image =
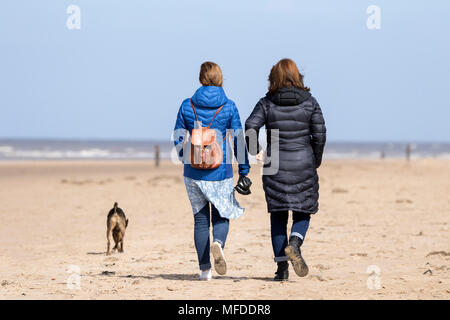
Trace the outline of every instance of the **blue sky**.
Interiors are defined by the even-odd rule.
[[[198,86],[198,69],[203,60],[211,60],[220,64],[224,73],[226,94],[238,105],[243,123],[267,88],[267,76],[273,64],[285,56],[294,59],[305,76],[305,81],[321,105],[326,119],[329,141],[450,141],[450,104],[448,100],[450,68],[450,43],[447,38],[450,31],[450,0],[425,1],[389,0],[298,1],[280,0],[222,1],[66,0],[4,0],[0,5],[0,137],[103,138],[138,139],[169,139],[181,100],[191,96]],[[70,30],[66,27],[67,7],[73,3],[81,8],[81,30]],[[373,4],[381,8],[381,30],[370,30],[366,27],[367,7]]]

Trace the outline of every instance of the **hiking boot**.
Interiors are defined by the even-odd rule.
[[[288,262],[284,261],[282,262],[278,262],[278,267],[273,280],[276,281],[288,281],[289,275],[288,266],[289,268]]]
[[[295,236],[291,236],[289,240],[289,245],[285,248],[285,252],[291,262],[292,265],[296,274],[300,277],[304,277],[308,274],[309,270],[307,265],[301,254],[300,245],[301,247],[302,241],[299,237]]]

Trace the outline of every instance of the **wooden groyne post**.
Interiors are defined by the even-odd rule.
[[[160,147],[159,145],[155,145],[155,166],[158,167],[159,167],[160,163]]]

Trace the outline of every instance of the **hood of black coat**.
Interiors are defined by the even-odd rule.
[[[281,106],[291,106],[298,105],[307,100],[311,95],[310,93],[304,90],[294,87],[285,87],[273,94],[267,93],[266,97],[275,104]]]

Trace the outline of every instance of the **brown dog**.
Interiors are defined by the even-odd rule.
[[[124,239],[126,229],[128,225],[128,220],[125,215],[125,214],[121,208],[119,208],[117,202],[114,205],[113,209],[110,210],[107,217],[107,255],[111,255],[110,244],[111,235],[112,235],[115,243],[113,250],[118,250],[119,252],[123,252],[123,237]]]

